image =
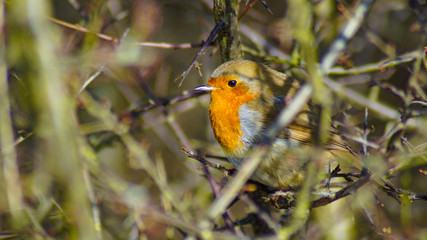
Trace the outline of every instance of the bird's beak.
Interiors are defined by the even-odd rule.
[[[207,92],[211,92],[217,89],[217,87],[214,87],[210,85],[206,84],[206,85],[199,86],[195,88],[194,87],[194,91]]]

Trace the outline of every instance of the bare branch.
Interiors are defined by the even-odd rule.
[[[205,44],[203,43],[189,43],[175,44],[171,43],[151,42],[133,42],[132,44],[140,46],[149,47],[168,49],[188,49],[192,48],[201,47]],[[86,28],[76,24],[72,24],[53,18],[49,18],[50,21],[62,26],[65,27],[79,31],[85,33],[93,34],[99,38],[113,43],[117,43],[121,40],[114,38],[105,34],[97,33],[91,31]]]
[[[223,25],[224,24],[221,20],[220,23],[219,21],[211,32],[207,40],[203,43],[202,47],[198,52],[194,58],[185,72],[181,75],[174,80],[181,79],[179,86],[181,86],[184,80],[190,71],[194,66],[200,58],[206,49],[211,43],[216,35]]]

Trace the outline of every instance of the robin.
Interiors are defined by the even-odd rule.
[[[210,120],[214,135],[225,152],[228,159],[238,169],[246,153],[255,145],[261,142],[267,130],[281,109],[287,106],[291,101],[296,92],[301,87],[302,82],[270,68],[262,64],[246,60],[234,60],[222,64],[214,71],[206,84],[195,88],[196,91],[210,92],[211,100],[209,107]],[[281,130],[272,143],[271,151],[264,158],[251,178],[256,181],[268,186],[280,189],[290,189],[299,187],[304,179],[306,162],[307,157],[303,157],[312,143],[318,116],[313,104],[309,103],[297,116],[289,126]],[[325,159],[324,165],[336,155],[342,153],[354,155],[335,129],[331,127],[325,152],[329,155]]]

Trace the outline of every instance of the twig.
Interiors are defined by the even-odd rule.
[[[272,11],[265,0],[261,0],[261,4],[265,7],[270,14],[273,15],[273,12]]]
[[[382,148],[381,147],[379,144],[372,142],[369,141],[361,137],[348,134],[341,134],[346,138],[356,142],[371,148],[374,149],[378,150]]]
[[[338,177],[342,177],[346,179],[346,180],[351,178],[349,177],[359,178],[363,175],[359,172],[339,173],[341,172],[332,172],[330,177],[333,178]]]
[[[210,45],[214,38],[217,34],[221,27],[223,26],[224,22],[220,21],[220,23],[219,21],[211,32],[208,38],[202,45],[201,49],[199,50],[194,58],[185,72],[176,78],[175,81],[179,79],[181,79],[181,80],[178,86],[181,86],[184,80],[190,71],[194,66],[202,55],[208,46]]]
[[[323,197],[312,202],[311,207],[312,208],[314,208],[326,205],[335,201],[339,199],[347,196],[355,192],[361,187],[368,182],[370,178],[370,174],[366,172],[366,175],[362,176],[359,180],[353,183],[341,190],[328,196]],[[363,170],[362,173],[363,175]]]
[[[170,99],[164,100],[159,100],[155,103],[153,104],[149,104],[144,106],[138,107],[128,112],[133,116],[131,117],[136,117],[147,111],[163,106],[163,107],[170,106],[183,101],[198,97],[207,93],[205,92],[191,91],[193,92],[187,93],[189,92],[185,92],[181,95],[179,95]]]
[[[211,175],[207,166],[207,162],[205,158],[202,155],[201,151],[199,150],[197,150],[197,156],[199,160],[201,163],[203,171],[205,175],[205,177],[208,181],[209,185],[210,185],[215,198],[217,198],[218,194],[219,194],[218,190],[216,186],[217,185],[214,181]],[[228,211],[224,211],[224,213],[222,215],[224,222],[227,227],[232,233],[236,233],[236,232],[233,226],[233,222],[229,214],[228,215]]]
[[[238,21],[240,21],[246,14],[250,9],[252,9],[255,4],[260,1],[260,0],[256,0],[251,4],[242,12],[238,18]],[[272,16],[273,14],[273,13],[265,1],[266,0],[261,0],[261,1],[262,4],[267,10]]]
[[[427,194],[423,194],[417,193],[412,192],[398,188],[396,188],[390,184],[385,184],[384,186],[380,186],[385,192],[391,196],[393,196],[396,200],[400,202],[401,199],[405,198],[411,201],[420,200],[422,200],[427,201]]]
[[[269,215],[261,208],[249,197],[246,194],[241,197],[241,199],[250,207],[255,208],[256,212],[261,219],[268,225],[268,227],[272,229],[276,232],[278,231],[279,227],[276,223],[274,219]]]
[[[23,142],[29,138],[34,135],[34,132],[29,132],[31,133],[26,133],[20,134],[20,136],[16,138],[11,146],[8,146],[2,149],[0,149],[0,156],[5,153],[4,152],[4,151],[9,148],[14,148],[19,144]],[[19,135],[19,132],[18,133]]]
[[[97,204],[97,200],[96,195],[92,181],[91,182],[90,172],[86,166],[82,166],[82,171],[83,179],[87,193],[88,198],[90,202],[92,212],[93,228],[94,228],[96,232],[96,236],[98,239],[102,239],[102,232],[101,215],[101,211],[99,205]]]
[[[376,80],[374,84],[379,86],[384,89],[389,91],[393,94],[400,98],[404,104],[406,101],[406,99],[408,99],[407,95],[404,90],[399,89],[395,86],[388,82],[378,82]]]
[[[271,217],[268,210],[269,208],[269,203],[265,199],[260,196],[257,196],[259,189],[254,192],[247,192],[241,196],[241,200],[247,204],[249,208],[253,209],[248,216],[251,219],[249,220],[254,230],[257,234],[269,234],[267,235],[275,234],[272,236],[277,236],[277,232],[278,232],[280,228],[278,223]]]
[[[350,18],[347,22],[339,36],[335,40],[327,53],[321,61],[321,65],[320,67],[325,74],[332,66],[333,66],[337,59],[344,49],[347,43],[356,33],[363,21],[367,12],[375,1],[373,0],[362,0],[356,8],[354,13],[354,17]]]
[[[253,3],[246,7],[246,9],[242,12],[238,18],[238,21],[240,21],[243,16],[245,16],[248,11],[260,0],[255,0]],[[246,4],[247,6],[247,3]]]
[[[105,68],[109,61],[112,57],[114,55],[110,55],[96,72],[89,77],[82,85],[79,90],[78,93],[79,94],[85,90],[89,84],[93,82],[99,75],[103,73]]]
[[[262,57],[265,57],[266,53],[263,49],[267,50],[270,55],[278,58],[285,61],[290,61],[290,56],[284,53],[283,51],[267,41],[263,35],[256,31],[252,29],[249,25],[242,23],[240,23],[239,26],[241,33],[247,36],[247,38],[251,40],[254,45],[257,46],[258,50],[263,52],[261,52]]]
[[[167,122],[170,126],[175,134],[176,134],[178,139],[187,149],[191,150],[191,147],[188,140],[180,126],[173,119],[173,115],[169,114],[169,110],[160,104],[159,106],[161,111],[168,121]],[[151,89],[145,82],[142,78],[138,73],[135,68],[132,68],[132,70],[139,79],[138,83],[139,82],[145,93],[147,94],[148,98],[152,100],[157,104],[159,103],[159,100],[155,95]]]
[[[188,223],[182,219],[174,216],[167,215],[155,209],[146,209],[143,214],[151,219],[152,219],[166,223],[179,228],[188,232],[199,235],[200,236],[206,236],[206,235],[203,234],[209,234],[208,236],[210,236],[214,239],[233,239],[236,237],[234,234],[226,233],[228,232],[220,233],[212,231],[206,232],[206,229],[198,227],[198,224],[192,223]]]
[[[206,153],[206,157],[211,158],[215,158],[215,159],[228,162],[228,159],[225,157],[212,154],[208,153]]]
[[[215,198],[217,197],[218,193],[218,189],[216,188],[216,184],[215,184],[211,174],[210,174],[209,170],[207,166],[207,162],[205,158],[203,156],[200,150],[198,148],[197,153],[197,158],[201,164],[202,166],[203,171],[207,180],[210,185]]]
[[[35,215],[29,208],[25,208],[25,211],[29,217],[33,225],[35,231],[37,231],[42,235],[44,239],[53,240],[54,238],[49,235],[44,228],[37,218],[36,219]],[[9,237],[13,238],[13,236],[4,236],[2,233],[0,236],[0,239],[6,239]]]
[[[427,115],[427,101],[419,101],[415,100],[410,102],[407,108],[409,113],[408,112],[408,116],[404,116],[407,118],[418,117]],[[402,117],[404,117],[403,115]],[[415,112],[417,113],[414,113]]]
[[[114,53],[111,53],[106,59],[101,67],[92,75],[84,82],[78,92],[78,94],[80,94],[86,89],[88,85],[94,81],[99,75],[103,73],[105,68],[108,63],[112,58],[114,55]],[[118,46],[126,37],[129,32],[130,29],[128,28],[123,34],[119,41],[117,42]]]
[[[328,204],[341,198],[348,196],[356,191],[367,182],[368,182],[370,178],[370,174],[366,173],[355,172],[345,173],[339,173],[339,168],[331,172],[330,178],[342,177],[348,181],[353,182],[345,185],[341,184],[336,184],[331,186],[344,187],[340,191],[332,193],[330,192],[325,192],[313,191],[312,194],[316,196],[322,196],[318,199],[311,202],[311,208],[320,207]],[[295,196],[297,192],[294,190],[284,191],[279,191],[274,193],[265,198],[269,203],[275,207],[279,209],[288,209],[295,206],[296,202]],[[328,183],[324,183],[316,186],[319,187],[325,186],[328,188]],[[358,178],[359,180],[355,182],[350,178]]]
[[[358,74],[375,71],[382,70],[391,67],[396,66],[400,64],[410,62],[416,59],[419,54],[420,50],[416,50],[396,57],[385,59],[377,63],[373,63],[357,67],[346,69],[339,67],[334,67],[329,69],[325,71],[326,74],[335,75],[345,75]]]
[[[369,133],[368,128],[368,109],[369,108],[365,107],[365,111],[363,125],[363,129],[362,140],[363,138],[364,142],[362,142],[362,160],[363,158],[362,165],[362,175],[368,171],[367,168],[367,162],[368,148],[366,142],[368,142],[368,137]]]
[[[204,43],[189,43],[175,44],[171,43],[151,42],[133,42],[132,44],[139,46],[150,47],[160,48],[167,49],[187,49],[199,47],[203,46]],[[84,33],[88,33],[93,34],[99,38],[113,43],[118,43],[120,40],[112,37],[105,34],[97,33],[91,31],[86,28],[76,24],[72,24],[53,18],[49,18],[50,21],[62,26],[79,31]]]
[[[350,89],[343,86],[343,85],[329,79],[325,77],[324,82],[329,88],[335,92],[340,96],[344,97],[361,106],[366,107],[375,112],[381,114],[381,116],[387,119],[393,120],[397,120],[400,118],[400,114],[395,110],[380,103],[372,101],[358,93]],[[409,121],[407,125],[410,125]]]
[[[368,26],[361,26],[361,30],[365,31],[365,35],[368,41],[369,41],[385,54],[388,56],[394,56],[395,54],[396,49],[392,46],[391,45],[384,42],[374,31],[370,30]],[[339,1],[339,10],[347,19],[351,18],[351,14],[349,10],[345,7],[343,1]]]
[[[216,185],[208,169],[208,166],[222,171],[226,173],[226,175],[231,175],[230,170],[227,169],[217,164],[213,164],[212,162],[206,160],[199,149],[195,150],[198,152],[197,153],[196,155],[191,153],[191,151],[185,148],[181,148],[182,151],[187,154],[187,156],[200,162],[202,165],[203,170],[205,174],[205,176],[209,183],[213,192],[215,198],[217,197],[219,193],[217,189],[216,190]],[[236,233],[236,232],[233,226],[234,224],[230,216],[226,210],[222,215],[224,222],[229,230],[233,233]],[[238,231],[237,234],[242,235],[242,232]]]
[[[87,20],[89,19],[87,14],[80,4],[75,0],[68,0],[68,2],[81,14],[85,21],[89,21]]]
[[[118,121],[117,117],[108,109],[104,108],[89,95],[85,91],[79,96],[81,101],[85,103],[85,109],[93,116],[98,118],[104,125],[107,131],[111,131],[121,138],[121,140],[126,147],[129,153],[146,173],[156,184],[161,191],[164,198],[171,203],[173,207],[181,213],[184,212],[181,202],[176,200],[175,195],[168,185],[163,184],[157,174],[157,169],[155,164],[151,160],[145,148],[141,147],[139,142],[130,134],[129,130],[124,123]],[[116,186],[116,184],[107,184],[110,186]],[[109,180],[109,176],[104,178],[105,179]],[[119,190],[123,192],[123,189]]]
[[[198,155],[192,154],[191,151],[183,147],[181,149],[188,157],[198,161],[202,163],[203,162],[208,165],[208,166],[221,171],[225,173],[225,174],[229,176],[233,174],[235,170],[233,169],[228,169],[218,164],[213,163],[205,159]]]

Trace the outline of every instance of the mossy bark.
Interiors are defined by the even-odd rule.
[[[221,21],[225,23],[219,32],[218,37],[218,42],[220,47],[221,57],[222,61],[225,62],[230,60],[237,59],[241,58],[242,56],[240,45],[240,38],[238,26],[238,0],[214,0],[214,12],[215,22],[217,23]]]

